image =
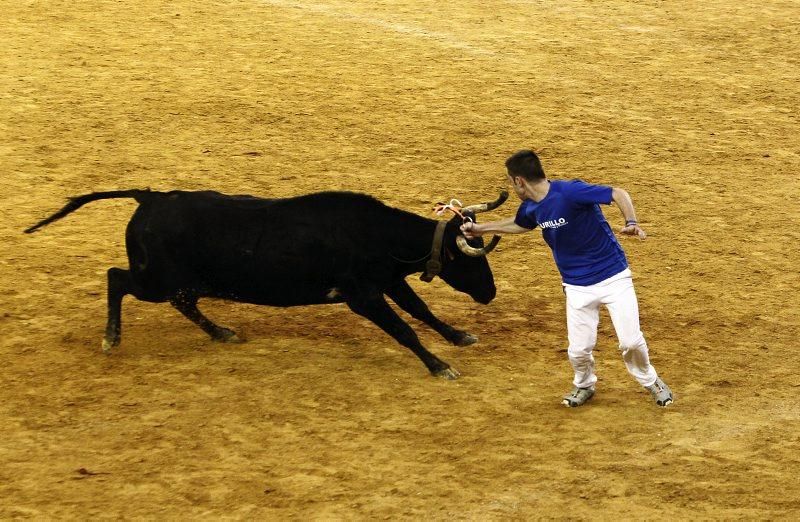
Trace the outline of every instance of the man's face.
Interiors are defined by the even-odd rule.
[[[510,174],[506,174],[512,186],[514,191],[520,200],[525,200],[525,194],[523,182],[520,177],[514,177]]]

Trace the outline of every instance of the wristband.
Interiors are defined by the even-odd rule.
[[[626,226],[629,226],[638,225],[638,222],[635,220],[627,220],[626,222]]]

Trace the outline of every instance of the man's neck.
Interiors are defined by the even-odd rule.
[[[548,179],[543,179],[534,183],[526,183],[526,196],[530,199],[537,203],[543,200],[547,195],[550,189],[550,183]]]

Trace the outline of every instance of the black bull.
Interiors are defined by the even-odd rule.
[[[367,195],[341,192],[326,192],[285,199],[267,199],[207,192],[131,190],[93,193],[72,198],[60,211],[26,230],[28,234],[92,201],[113,198],[133,198],[140,204],[127,226],[126,243],[130,269],[110,268],[108,272],[108,321],[102,349],[107,352],[121,341],[121,300],[128,293],[145,302],[168,302],[217,341],[239,342],[235,333],[210,321],[196,308],[199,297],[211,297],[249,303],[282,307],[345,302],[352,311],[372,321],[401,344],[412,350],[434,375],[453,380],[460,374],[425,348],[409,325],[386,303],[385,295],[413,317],[426,323],[452,344],[465,347],[478,339],[437,319],[404,279],[411,274],[422,272],[426,281],[438,274],[447,284],[486,305],[497,295],[493,276],[485,256],[497,243],[497,237],[486,247],[480,239],[467,242],[458,229],[462,221],[457,215],[447,222],[439,222],[387,206]],[[464,215],[473,219],[476,212],[492,210],[506,200],[507,192],[494,202],[464,208]]]

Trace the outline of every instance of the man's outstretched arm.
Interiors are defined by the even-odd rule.
[[[531,230],[520,226],[515,223],[515,217],[511,217],[504,220],[484,223],[477,223],[467,222],[461,226],[461,230],[467,239],[475,238],[487,234],[496,234],[500,235],[509,234],[517,234],[527,232]]]

